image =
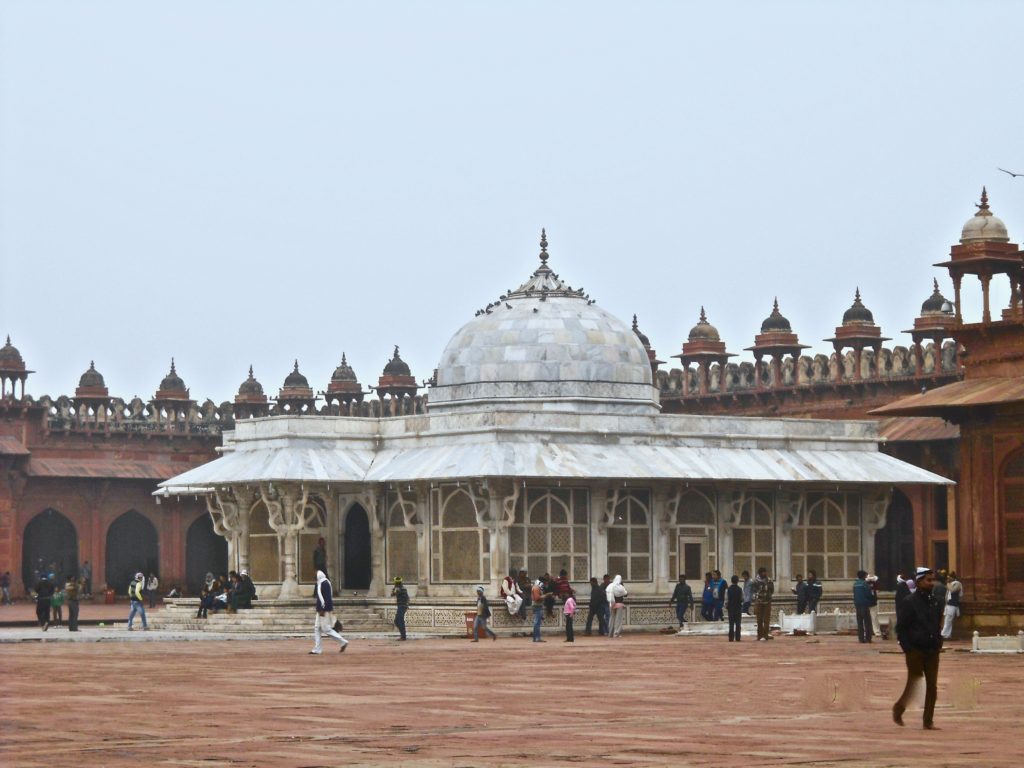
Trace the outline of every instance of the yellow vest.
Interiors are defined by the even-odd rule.
[[[141,581],[133,581],[128,588],[128,595],[132,600],[143,601],[143,585]]]

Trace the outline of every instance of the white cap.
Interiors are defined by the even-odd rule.
[[[933,569],[924,566],[920,566],[916,569],[915,580],[926,574],[933,572]]]

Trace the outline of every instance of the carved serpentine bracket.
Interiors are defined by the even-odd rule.
[[[418,525],[422,525],[424,521],[420,519],[419,512],[419,489],[414,490],[414,496],[412,501],[406,501],[401,490],[400,486],[396,486],[397,502],[402,512],[404,528],[413,529]]]
[[[216,491],[212,494],[204,497],[213,525],[214,532],[221,537],[228,538],[239,531],[239,506],[230,491]]]
[[[658,521],[661,533],[666,536],[672,529],[678,525],[678,513],[685,490],[682,486],[678,486],[674,493],[669,492],[661,512],[658,517]]]
[[[608,527],[614,524],[615,520],[615,510],[618,505],[620,500],[619,489],[615,488],[613,492],[607,495],[606,500],[606,508],[598,519],[598,531],[603,534],[606,533]]]
[[[726,515],[723,521],[724,525],[729,529],[734,529],[740,526],[742,517],[743,509],[746,504],[748,497],[746,491],[733,491],[725,504],[725,511]]]
[[[864,522],[866,535],[872,536],[880,529],[886,526],[887,518],[887,513],[892,497],[892,488],[866,493],[863,498]]]
[[[788,533],[805,521],[807,510],[807,497],[805,492],[784,492],[777,495],[778,504],[782,515],[781,522],[783,531]]]

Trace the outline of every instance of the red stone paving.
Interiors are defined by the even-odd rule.
[[[891,723],[890,707],[902,686],[904,664],[892,643],[862,646],[852,637],[788,638],[731,645],[723,639],[634,634],[617,641],[582,637],[571,647],[552,635],[544,645],[517,638],[471,644],[464,640],[355,640],[344,655],[326,644],[323,656],[309,656],[310,641],[34,643],[0,645],[0,764],[7,766],[315,766],[370,765],[434,766],[649,765],[698,766],[1020,766],[1024,713],[1024,657],[981,657],[949,650],[942,657],[936,732],[921,730],[919,707],[907,711],[905,729]]]

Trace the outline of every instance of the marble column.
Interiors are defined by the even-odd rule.
[[[862,498],[862,527],[861,544],[862,568],[870,573],[875,573],[876,564],[875,559],[875,535],[886,523],[888,509],[891,502],[892,492],[891,487],[883,490],[875,490],[865,493]]]
[[[656,592],[660,593],[670,589],[674,581],[669,571],[669,560],[672,543],[671,539],[676,529],[676,517],[680,496],[679,492],[673,495],[665,488],[656,488],[653,493],[652,530],[654,537],[653,561],[654,585]]]
[[[776,591],[788,593],[789,585],[793,582],[792,563],[792,530],[805,521],[806,501],[806,493],[785,491],[775,494],[776,546],[776,570],[775,578],[777,582]]]
[[[600,485],[591,489],[591,497],[590,524],[593,547],[591,555],[591,572],[600,579],[602,575],[608,572],[608,540],[607,536],[608,514],[608,490],[606,485]],[[530,577],[537,578],[532,573]]]

